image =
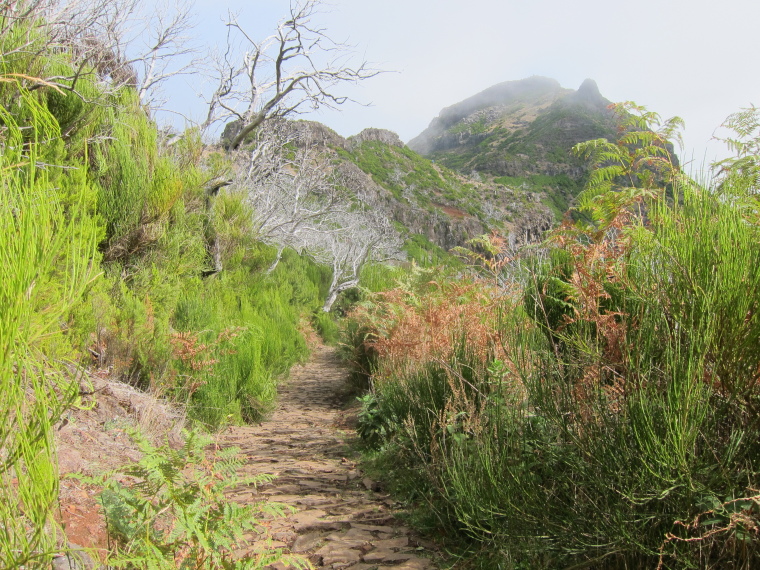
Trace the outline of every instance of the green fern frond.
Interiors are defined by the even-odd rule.
[[[725,120],[722,126],[736,133],[739,138],[755,138],[760,127],[760,116],[758,113],[758,108],[753,105],[740,111],[732,114]]]
[[[613,108],[620,118],[624,128],[642,131],[648,130],[659,127],[661,123],[661,119],[659,114],[655,112],[647,110],[644,106],[643,106],[630,101],[614,104]]]
[[[713,163],[711,167],[718,183],[718,189],[723,192],[729,192],[733,197],[750,200],[760,192],[760,125],[760,109],[752,106],[729,116],[721,127],[733,132],[734,136],[722,137],[714,137],[724,143],[736,156]],[[756,203],[752,208],[757,212]]]
[[[622,145],[639,146],[648,146],[653,144],[662,140],[659,134],[652,131],[647,130],[645,131],[629,131],[621,135],[618,143]]]
[[[620,118],[623,130],[618,141],[614,144],[602,139],[580,143],[573,148],[575,154],[586,158],[592,170],[585,188],[578,196],[578,209],[588,215],[601,230],[605,230],[605,225],[613,223],[620,213],[633,207],[636,202],[651,196],[653,188],[670,184],[681,176],[671,153],[672,141],[680,142],[680,131],[685,123],[680,117],[674,117],[663,122],[657,113],[647,111],[644,107],[629,102],[614,106]]]
[[[119,568],[172,568],[174,553],[179,549],[186,551],[188,561],[204,561],[204,568],[231,568],[232,554],[245,532],[254,530],[260,516],[281,516],[292,509],[288,506],[272,503],[240,505],[228,500],[228,491],[243,484],[258,485],[274,478],[268,474],[243,479],[237,474],[242,462],[237,448],[220,449],[210,462],[206,451],[211,438],[194,430],[186,433],[184,443],[179,449],[173,449],[167,444],[155,447],[140,433],[131,434],[143,453],[142,459],[120,471],[138,480],[129,485],[120,484],[114,472],[92,479],[105,487],[100,499],[109,520],[109,530],[118,547],[109,564]],[[272,560],[277,561],[279,554],[272,552]]]
[[[681,117],[675,116],[665,121],[659,131],[659,134],[664,141],[671,141],[676,143],[681,150],[683,147],[683,135],[682,133],[685,128],[685,122]]]

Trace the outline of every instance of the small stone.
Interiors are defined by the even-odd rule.
[[[370,532],[374,532],[388,534],[392,534],[395,532],[395,528],[390,526],[368,525],[356,523],[352,523],[351,525],[353,529],[354,528]]]
[[[53,570],[91,570],[101,567],[96,565],[92,558],[82,550],[77,548],[71,550],[65,554],[56,556],[52,559],[52,566]]]
[[[334,498],[328,496],[320,495],[310,495],[296,498],[291,502],[296,504],[310,507],[319,506],[323,506],[330,503],[334,502]]]
[[[434,542],[427,540],[419,538],[415,538],[415,539],[411,541],[413,545],[417,545],[419,550],[420,548],[431,551],[435,551],[439,548]]]
[[[371,563],[382,563],[393,564],[401,562],[405,562],[416,557],[412,554],[395,552],[391,550],[379,548],[381,549],[376,549],[364,555],[363,558],[364,562]]]
[[[335,547],[326,545],[317,551],[316,554],[322,558],[322,563],[326,566],[338,564],[350,564],[359,562],[361,559],[361,554],[359,551],[343,547]]]
[[[295,528],[298,532],[310,529],[316,526],[319,526],[321,517],[328,515],[325,511],[315,509],[300,512],[291,518],[295,524]]]
[[[344,533],[345,538],[354,540],[358,539],[366,541],[370,541],[374,540],[374,536],[368,531],[353,527]]]
[[[395,567],[396,570],[425,570],[430,569],[432,565],[430,561],[426,559],[417,557],[414,557]]]
[[[328,536],[327,540],[331,542],[331,544],[336,545],[347,548],[356,548],[360,547],[369,542],[366,538],[356,538],[348,537],[344,534],[339,534],[335,533]]]
[[[267,552],[273,549],[282,549],[287,548],[287,544],[281,541],[273,540],[266,540],[262,541],[257,541],[252,545],[251,552]]]
[[[407,537],[398,537],[400,538],[385,539],[381,539],[373,541],[373,542],[377,548],[397,550],[398,549],[407,548],[409,545],[409,541]]]
[[[272,539],[283,542],[288,544],[292,542],[297,535],[289,528],[285,528],[284,530],[279,530],[276,532],[272,532]]]
[[[292,550],[295,553],[303,553],[312,549],[319,545],[323,541],[324,537],[323,532],[315,531],[299,536],[293,545]]]
[[[322,530],[326,531],[331,530],[341,530],[345,525],[340,521],[334,521],[318,520],[316,521],[303,523],[295,526],[295,530],[299,533],[311,530]]]
[[[364,478],[363,480],[362,478],[362,483],[367,490],[374,490],[376,484],[372,479],[368,478]]]

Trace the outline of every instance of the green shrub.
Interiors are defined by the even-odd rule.
[[[350,364],[350,376],[351,384],[358,390],[367,390],[370,386],[370,380],[377,362],[377,353],[370,342],[376,337],[372,328],[352,318],[347,318],[341,331],[341,341],[340,345],[342,358]]]
[[[256,569],[280,562],[287,562],[299,568],[309,568],[308,562],[296,556],[285,556],[278,550],[237,557],[235,551],[244,541],[244,533],[261,530],[260,519],[264,517],[281,516],[288,510],[286,506],[274,503],[240,505],[229,499],[228,492],[242,485],[256,485],[273,480],[271,476],[241,478],[238,472],[243,463],[238,448],[228,448],[216,451],[213,457],[208,457],[205,450],[212,442],[211,438],[194,431],[185,434],[185,443],[180,449],[172,449],[168,444],[157,448],[137,433],[131,434],[144,454],[138,462],[89,481],[103,486],[99,501],[104,509],[112,546],[107,565],[114,568],[189,569]],[[122,484],[123,474],[133,479],[133,484]]]
[[[331,313],[326,313],[322,311],[319,311],[313,315],[312,321],[315,329],[325,343],[332,346],[338,342],[340,329],[339,326],[334,317]]]

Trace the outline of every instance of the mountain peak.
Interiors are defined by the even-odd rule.
[[[460,102],[445,108],[431,122],[428,128],[407,143],[410,148],[423,155],[475,145],[486,139],[494,130],[499,128],[514,131],[531,124],[534,119],[552,110],[573,107],[580,111],[595,114],[609,115],[610,102],[602,96],[594,79],[586,79],[577,91],[564,88],[554,79],[538,76],[533,76],[521,80],[502,82]]]
[[[588,78],[581,85],[577,91],[567,96],[564,100],[565,104],[583,105],[587,107],[606,108],[611,102],[603,97],[600,92],[596,82],[592,79]]]
[[[578,95],[587,98],[597,98],[601,97],[597,84],[593,79],[586,78],[577,91]]]
[[[521,80],[507,81],[492,86],[460,102],[445,108],[432,121],[428,129],[410,141],[407,146],[424,155],[436,150],[437,144],[436,139],[453,126],[489,109],[493,109],[492,114],[501,114],[506,108],[523,105],[539,105],[546,106],[572,93],[570,89],[564,89],[555,79],[539,76],[532,76]]]

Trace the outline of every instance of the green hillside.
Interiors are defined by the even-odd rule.
[[[593,81],[587,80],[578,91],[562,89],[557,82],[546,78],[534,77],[528,79],[500,84],[442,111],[427,130],[410,142],[409,146],[448,168],[470,175],[475,172],[482,178],[515,189],[539,194],[541,203],[550,210],[556,220],[562,218],[586,182],[587,168],[583,160],[571,152],[575,144],[588,140],[602,138],[613,140],[617,137],[618,120],[608,106],[610,102],[602,97]]]

